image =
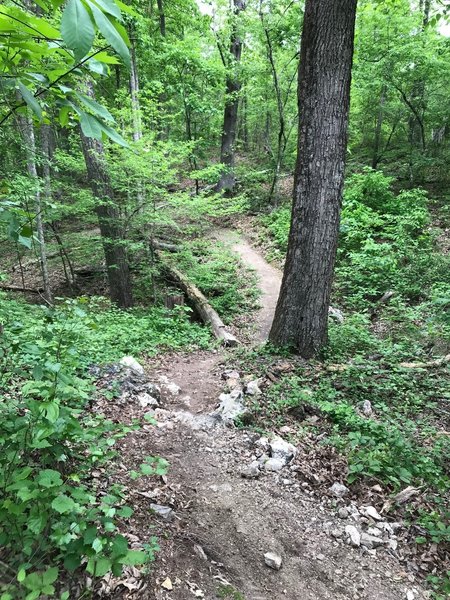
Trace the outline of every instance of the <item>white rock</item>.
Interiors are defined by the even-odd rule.
[[[158,400],[149,394],[147,393],[143,393],[138,395],[138,401],[141,407],[145,408],[149,406],[158,406]]]
[[[338,309],[334,308],[330,306],[328,310],[329,317],[335,319],[338,323],[342,324],[344,321],[344,316],[342,312]]]
[[[345,528],[345,532],[347,535],[350,541],[351,545],[355,547],[359,547],[361,544],[361,535],[355,526],[351,525],[347,525]]]
[[[282,426],[279,431],[281,432],[279,433],[286,434],[293,433],[294,431],[294,429],[288,426]]]
[[[382,518],[376,509],[372,506],[367,506],[369,507],[361,507],[360,512],[365,515],[368,516],[377,521],[382,521]]]
[[[125,368],[129,368],[139,374],[142,375],[144,374],[144,369],[140,363],[132,356],[124,356],[120,361],[121,365],[127,367]]]
[[[373,414],[373,411],[371,403],[369,400],[365,400],[363,403],[361,411],[364,416],[369,417]]]
[[[280,569],[282,565],[282,557],[272,552],[268,552],[264,554],[264,559],[266,566],[275,570],[280,570]]]
[[[284,464],[286,464],[292,460],[296,456],[297,450],[295,446],[279,437],[275,437],[274,439],[269,442],[270,452],[272,458],[278,459],[284,461]]]
[[[166,387],[169,392],[173,395],[178,395],[180,391],[181,388],[176,384],[172,382],[168,384],[167,383]]]
[[[262,394],[261,390],[259,387],[260,380],[259,379],[248,382],[246,385],[244,391],[247,395],[256,396],[258,396]]]
[[[237,389],[228,394],[223,393],[219,396],[220,404],[218,408],[213,415],[220,417],[225,424],[232,425],[236,419],[246,413],[247,411],[243,403],[243,392]]]
[[[330,492],[335,496],[339,498],[341,498],[346,495],[349,491],[349,489],[344,485],[338,482],[335,482],[329,489]]]
[[[275,472],[280,471],[286,464],[284,460],[282,459],[270,457],[264,464],[264,467],[266,471],[270,471]]]
[[[407,590],[406,593],[406,600],[415,600],[415,595],[413,591],[411,590]]]

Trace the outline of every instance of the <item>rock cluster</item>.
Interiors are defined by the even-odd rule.
[[[232,426],[238,420],[250,420],[251,414],[244,402],[244,397],[247,396],[257,397],[262,393],[259,386],[261,381],[249,377],[241,378],[240,374],[235,370],[228,370],[223,373],[222,377],[226,382],[229,393],[223,392],[219,397],[219,407],[211,414],[216,418],[228,426]]]
[[[345,507],[340,507],[337,514],[340,519],[350,521],[344,528],[338,527],[330,528],[329,532],[331,536],[337,539],[341,538],[348,544],[354,547],[360,547],[373,556],[376,555],[376,549],[382,547],[395,552],[398,544],[396,533],[401,526],[398,522],[387,522],[383,516],[382,517],[374,506],[363,506],[357,507],[353,502]]]

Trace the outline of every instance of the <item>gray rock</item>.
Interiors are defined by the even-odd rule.
[[[180,391],[181,388],[176,384],[172,382],[170,382],[170,383],[166,385],[167,390],[173,395],[178,395]]]
[[[296,447],[288,442],[279,437],[275,437],[274,439],[269,442],[270,454],[272,458],[282,460],[286,464],[292,460],[295,456],[297,452]]]
[[[361,535],[355,526],[351,525],[347,525],[345,528],[345,532],[352,546],[357,547],[361,546]]]
[[[159,516],[164,519],[170,521],[173,517],[174,516],[173,509],[167,506],[162,505],[153,503],[151,503],[150,506],[151,510]]]
[[[331,532],[331,536],[337,539],[342,537],[343,533],[343,531],[339,529],[333,529]]]
[[[340,509],[339,507],[338,515],[340,519],[347,519],[349,516],[349,512],[346,507],[341,507]]]
[[[253,461],[251,464],[246,466],[241,469],[241,477],[248,479],[253,479],[259,477],[261,473],[260,468],[260,463],[257,461]]]
[[[255,443],[256,446],[266,451],[270,450],[269,449],[269,441],[267,437],[260,437]]]
[[[380,546],[383,545],[383,540],[379,537],[374,536],[369,534],[369,533],[364,532],[361,534],[360,541],[361,545],[365,547],[365,548],[372,549]]]
[[[130,356],[125,356],[120,360],[120,364],[125,367],[130,369],[135,372],[141,375],[145,374],[144,373],[144,368],[140,364],[134,357]]]
[[[369,507],[361,507],[360,511],[361,513],[362,514],[367,516],[377,521],[382,521],[382,518],[376,509],[372,506],[367,506]]]
[[[266,566],[267,566],[272,569],[276,570],[280,570],[280,569],[282,565],[282,557],[272,552],[268,552],[264,554],[264,559]]]
[[[280,471],[286,464],[286,463],[283,459],[271,457],[264,464],[264,468],[266,471],[270,471],[275,472]]]
[[[137,398],[139,403],[141,407],[145,408],[149,406],[158,406],[158,400],[149,394],[147,393],[141,393],[143,394],[139,394]]]
[[[346,495],[349,491],[349,489],[344,485],[338,482],[335,482],[329,489],[329,490],[335,497],[340,498],[341,498]]]

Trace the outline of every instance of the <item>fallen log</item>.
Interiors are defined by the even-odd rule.
[[[194,306],[204,323],[210,325],[215,336],[226,346],[235,346],[240,343],[237,338],[227,331],[223,322],[217,313],[209,303],[201,291],[191,282],[187,278],[180,270],[166,263],[162,266],[168,275],[185,293]]]
[[[40,294],[44,292],[44,288],[33,288],[18,286],[14,285],[0,284],[0,289],[2,289],[6,291],[23,292]]]
[[[421,369],[424,368],[434,368],[439,367],[447,363],[450,363],[450,354],[442,357],[441,358],[426,362],[403,362],[399,364],[400,367],[405,368]]]
[[[150,241],[150,245],[156,250],[161,250],[176,253],[176,252],[180,252],[182,250],[181,246],[174,244],[155,239],[151,240]]]

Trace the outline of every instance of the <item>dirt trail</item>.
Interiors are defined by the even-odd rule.
[[[257,273],[261,292],[261,296],[260,300],[261,308],[256,315],[255,322],[257,328],[256,337],[259,341],[263,341],[267,340],[274,314],[281,285],[282,274],[279,270],[268,263],[244,238],[236,232],[231,230],[221,229],[214,232],[213,237],[222,242],[230,246],[231,249],[239,255],[244,265],[251,268]]]
[[[149,577],[145,598],[184,600],[192,598],[242,600],[400,600],[425,598],[420,586],[411,583],[402,565],[383,549],[374,557],[333,537],[331,531],[351,523],[339,519],[329,499],[319,499],[304,488],[288,466],[278,473],[267,473],[250,480],[241,478],[240,469],[251,462],[255,449],[254,442],[259,435],[221,425],[210,416],[224,387],[220,376],[233,356],[218,351],[164,356],[145,367],[151,380],[173,382],[181,388],[177,394],[163,388],[163,408],[156,411],[158,427],[141,432],[124,447],[125,454],[143,455],[156,453],[168,459],[171,466],[165,483],[152,501],[172,505],[176,517],[170,522],[161,521],[160,538],[162,548],[154,570]],[[219,230],[217,238],[228,243],[261,276],[262,308],[258,317],[261,339],[267,336],[275,305],[281,275],[239,236]],[[276,571],[264,565],[265,552],[275,552],[283,558],[282,570]],[[142,503],[144,515],[150,501],[142,495],[136,500]],[[170,579],[171,591],[163,587],[166,577]]]

